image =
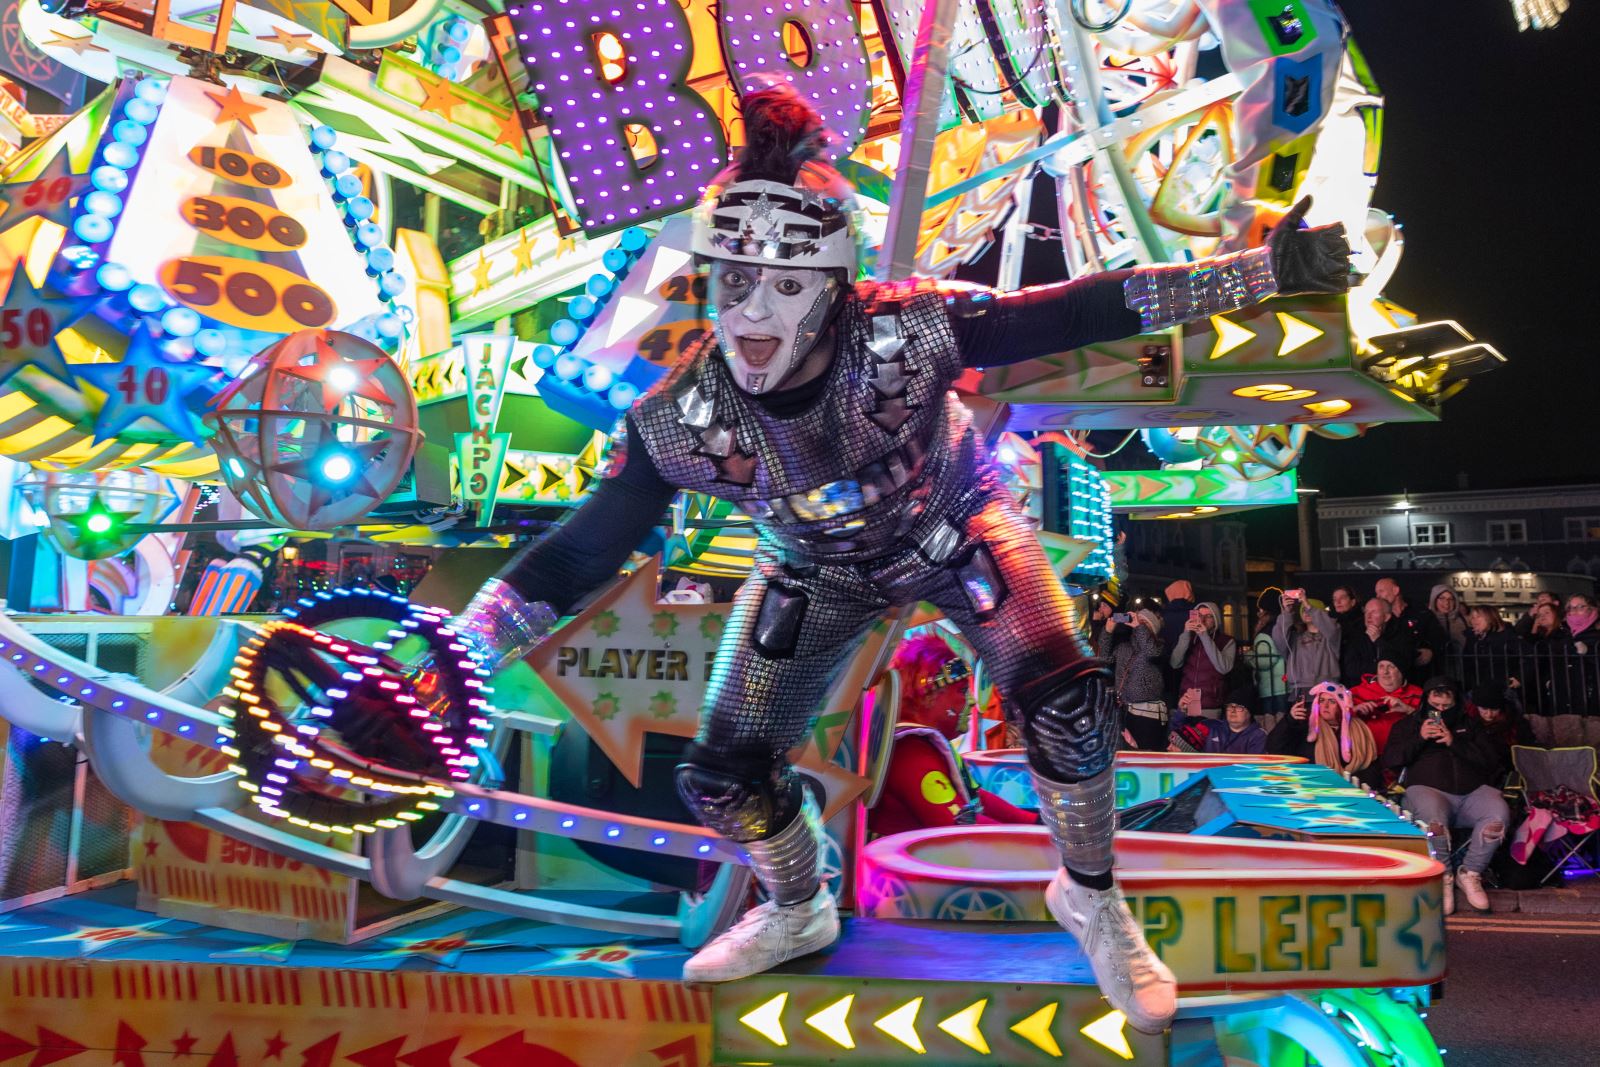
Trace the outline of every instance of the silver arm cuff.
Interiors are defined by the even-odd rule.
[[[1065,866],[1085,874],[1098,874],[1110,871],[1113,865],[1113,839],[1116,826],[1114,791],[1114,770],[1107,770],[1084,781],[1067,784],[1054,782],[1033,771],[1032,775],[1042,819],[1061,855]]]
[[[519,660],[540,643],[558,621],[558,615],[550,605],[541,601],[529,601],[503,580],[496,578],[485,583],[454,623],[455,628],[469,640],[486,660],[490,670]]]
[[[1269,249],[1262,247],[1188,263],[1137,268],[1124,284],[1125,305],[1140,315],[1143,332],[1151,332],[1198,320],[1256,303],[1278,292]]]
[[[752,871],[767,891],[771,899],[781,906],[801,903],[815,895],[821,881],[821,839],[824,832],[820,813],[810,793],[806,790],[801,810],[786,828],[769,839],[745,842],[743,846],[749,854]]]

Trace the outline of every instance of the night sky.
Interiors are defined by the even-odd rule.
[[[1600,173],[1579,166],[1600,126],[1600,54],[1600,1],[1577,0],[1556,30],[1517,33],[1508,0],[1347,0],[1342,7],[1386,99],[1386,126],[1375,203],[1403,224],[1407,248],[1387,293],[1426,320],[1453,318],[1507,356],[1508,364],[1473,381],[1444,407],[1442,423],[1380,426],[1354,442],[1313,441],[1301,466],[1302,483],[1335,495],[1456,489],[1462,471],[1473,489],[1600,481],[1600,449],[1595,445],[1600,383],[1594,316],[1600,308],[1596,212]]]

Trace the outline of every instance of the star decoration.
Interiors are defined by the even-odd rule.
[[[275,43],[291,55],[297,51],[304,51],[311,55],[323,55],[323,50],[311,42],[311,33],[297,34],[293,33],[285,26],[276,26],[271,34],[256,36],[258,41]]]
[[[151,419],[177,436],[196,444],[203,440],[202,425],[187,402],[191,395],[208,389],[219,374],[214,368],[171,360],[161,354],[150,334],[143,327],[135,329],[124,357],[119,362],[74,365],[73,372],[106,395],[95,422],[94,435],[95,444],[113,438],[141,419]]]
[[[677,615],[671,611],[666,610],[653,613],[650,627],[652,635],[659,638],[669,638],[675,636],[679,627],[679,621]]]
[[[165,919],[143,924],[105,927],[80,926],[72,933],[39,940],[34,944],[61,943],[78,943],[81,956],[88,956],[124,942],[148,939],[164,939],[171,935],[154,932],[155,928],[165,925]]]
[[[1419,894],[1415,900],[1413,917],[1397,930],[1396,941],[1416,953],[1418,971],[1426,970],[1432,963],[1436,955],[1444,951],[1442,900],[1430,889]]]
[[[258,133],[253,116],[268,109],[263,105],[250,104],[246,101],[237,86],[232,86],[225,94],[207,91],[203,94],[214,102],[220,109],[214,120],[216,124],[220,125],[230,120],[236,120],[252,133]]]
[[[143,845],[146,857],[153,857],[156,853],[160,843],[154,839],[143,841]]]
[[[454,968],[464,952],[498,947],[508,943],[492,939],[474,940],[468,932],[418,939],[385,938],[378,943],[383,946],[378,951],[359,958],[365,960],[393,960],[397,962],[415,958],[443,967]]]
[[[713,642],[720,640],[726,621],[726,616],[719,613],[711,613],[702,617],[699,627],[702,637]]]
[[[106,48],[94,43],[92,33],[76,37],[69,37],[56,30],[49,30],[53,38],[41,43],[46,47],[58,46],[68,49],[81,56],[87,52],[108,52]]]
[[[676,696],[669,691],[661,690],[654,695],[649,704],[649,712],[655,719],[664,720],[673,718],[677,713],[678,709]]]
[[[466,103],[463,99],[455,94],[452,83],[445,79],[440,78],[432,82],[418,78],[425,92],[425,96],[418,106],[421,111],[439,113],[446,122],[453,121],[453,109]]]
[[[281,1059],[283,1052],[289,1047],[289,1042],[284,1039],[281,1030],[277,1034],[266,1039],[266,1051],[263,1059]]]
[[[73,383],[73,376],[56,341],[58,331],[66,322],[67,303],[41,297],[28,275],[23,260],[19,259],[14,268],[4,301],[0,302],[4,325],[0,327],[0,385],[24,367],[33,366],[69,385]]]
[[[175,1057],[181,1057],[190,1055],[195,1044],[197,1044],[199,1039],[190,1035],[186,1027],[182,1034],[173,1041]]]
[[[757,223],[765,223],[768,235],[776,226],[775,214],[776,206],[763,191],[752,204],[746,222],[746,227],[753,231]]]
[[[621,710],[620,702],[614,693],[603,691],[596,696],[592,708],[593,714],[599,719],[607,721],[615,717]]]
[[[664,950],[640,948],[629,944],[616,943],[608,945],[551,949],[555,957],[531,967],[526,971],[575,968],[595,968],[623,977],[634,977],[634,964],[644,959],[672,954]]]
[[[529,238],[527,230],[523,229],[518,232],[518,242],[512,250],[514,261],[514,272],[519,274],[524,271],[532,269],[533,264],[532,259],[536,246]]]
[[[525,134],[520,113],[514,107],[505,117],[495,119],[498,128],[494,144],[512,146],[520,159],[525,153]]]
[[[353,469],[353,476],[336,485],[326,484],[323,472],[329,457],[327,449],[315,447],[308,439],[306,450],[300,457],[274,465],[272,469],[309,482],[312,486],[309,507],[313,512],[337,499],[357,492],[375,500],[381,495],[366,475],[385,450],[397,443],[386,436],[363,442],[340,442],[333,446],[347,458]]]
[[[0,198],[8,207],[0,216],[0,228],[10,229],[31,218],[44,218],[65,228],[69,227],[73,201],[87,189],[89,182],[87,174],[73,173],[67,151],[61,150],[33,179],[0,185]]]
[[[325,330],[314,337],[314,361],[285,368],[283,373],[286,378],[294,378],[321,384],[321,404],[323,413],[336,413],[348,396],[359,396],[383,405],[393,405],[392,399],[377,380],[376,371],[386,360],[379,358],[360,360],[347,360],[334,348]],[[282,384],[274,402],[283,404]]]
[[[606,610],[597,614],[590,623],[597,637],[609,637],[615,634],[620,624],[620,619],[616,612]]]
[[[480,248],[477,264],[470,273],[474,281],[474,287],[470,295],[475,296],[488,288],[490,284],[491,267]]]

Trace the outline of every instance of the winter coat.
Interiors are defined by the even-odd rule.
[[[1450,653],[1460,651],[1470,630],[1466,616],[1459,606],[1455,612],[1447,614],[1439,612],[1436,607],[1437,599],[1444,593],[1453,591],[1448,585],[1440,584],[1432,587],[1429,595],[1428,606],[1444,644],[1436,650],[1436,657],[1442,657]],[[1443,664],[1435,662],[1438,669],[1443,669]]]
[[[1377,702],[1380,708],[1360,716],[1367,725],[1380,752],[1384,750],[1389,736],[1395,723],[1406,717],[1410,713],[1392,710],[1387,704],[1389,697],[1396,697],[1414,711],[1419,706],[1423,696],[1422,690],[1414,684],[1406,683],[1392,692],[1384,689],[1374,675],[1369,675],[1351,689],[1352,704],[1358,707],[1364,703]]]
[[[1179,671],[1178,690],[1180,696],[1190,688],[1201,690],[1201,707],[1208,709],[1221,708],[1229,687],[1227,676],[1233,667],[1237,653],[1237,645],[1231,637],[1220,632],[1196,634],[1184,628],[1180,633],[1170,659],[1170,666]],[[1198,607],[1211,609],[1214,619],[1222,619],[1216,604],[1203,603]]]
[[[1165,685],[1161,662],[1163,647],[1159,637],[1142,624],[1135,623],[1109,631],[1101,631],[1096,650],[1098,657],[1113,664],[1116,694],[1124,704],[1160,701],[1164,699]]]
[[[1459,705],[1443,715],[1444,722],[1453,739],[1450,745],[1421,737],[1421,728],[1429,714],[1425,705],[1393,725],[1381,758],[1382,767],[1402,774],[1405,786],[1427,786],[1452,795],[1465,795],[1484,785],[1498,786],[1504,775],[1504,750],[1485,730],[1481,722],[1468,717]]]
[[[1259,725],[1252,721],[1239,731],[1233,731],[1225,721],[1212,723],[1203,750],[1208,753],[1237,754],[1264,754],[1266,750],[1267,734]]]
[[[1412,666],[1415,656],[1408,629],[1397,619],[1389,618],[1376,641],[1370,638],[1363,623],[1354,634],[1343,633],[1340,653],[1340,682],[1348,687],[1358,685],[1364,677],[1375,674],[1379,660],[1388,659],[1406,672]]]
[[[1306,690],[1320,682],[1340,678],[1339,650],[1340,632],[1337,624],[1324,610],[1308,606],[1305,610],[1309,625],[1299,632],[1292,629],[1290,612],[1283,612],[1274,627],[1273,640],[1286,661],[1286,679],[1291,690]]]

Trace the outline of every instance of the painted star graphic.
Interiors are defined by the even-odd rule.
[[[16,262],[0,313],[0,385],[24,367],[33,366],[70,386],[73,376],[56,341],[57,333],[66,323],[69,304],[41,296],[29,277],[21,259]]]
[[[181,1035],[173,1040],[174,1052],[174,1057],[181,1057],[190,1055],[194,1046],[198,1043],[198,1038],[191,1035],[186,1028]]]
[[[417,105],[420,111],[439,113],[446,122],[453,122],[453,109],[467,102],[455,94],[452,83],[442,77],[432,82],[419,78],[425,93],[425,98]]]
[[[674,954],[664,950],[640,948],[630,944],[614,943],[606,945],[552,949],[553,958],[526,969],[527,972],[571,968],[594,968],[624,977],[634,977],[634,964],[644,959]]]
[[[420,959],[441,967],[454,968],[465,952],[500,947],[508,942],[494,939],[474,940],[469,932],[449,934],[436,937],[416,939],[385,938],[378,943],[384,947],[358,960],[393,960],[398,962],[413,958]]]
[[[219,111],[214,120],[216,124],[220,125],[230,120],[236,120],[252,133],[259,133],[254,123],[254,114],[268,110],[266,106],[252,104],[246,101],[237,86],[229,87],[226,94],[208,91],[203,94],[219,106]]]
[[[726,623],[726,616],[719,613],[712,613],[704,616],[700,623],[700,631],[703,638],[714,641],[720,639]]]
[[[256,36],[257,41],[275,43],[291,55],[297,51],[304,51],[311,55],[323,55],[323,50],[311,42],[311,33],[298,34],[292,33],[287,27],[276,26],[271,34]]]
[[[490,284],[491,267],[480,248],[477,264],[470,273],[474,283],[474,287],[470,295],[475,296],[488,288]]]
[[[95,420],[94,439],[96,443],[113,438],[141,419],[151,419],[177,436],[197,444],[204,439],[201,422],[187,403],[189,396],[204,391],[209,397],[218,374],[214,368],[170,360],[161,353],[147,331],[138,327],[132,335],[127,351],[120,362],[73,365],[75,375],[101,391],[106,397]]]
[[[41,42],[46,48],[58,46],[68,49],[81,56],[87,52],[105,52],[109,50],[94,42],[92,33],[76,37],[69,37],[56,30],[50,29],[51,39]]]
[[[284,1039],[281,1030],[277,1034],[266,1039],[266,1050],[264,1054],[264,1059],[281,1059],[283,1052],[289,1047],[289,1042]]]
[[[603,721],[608,721],[620,713],[620,702],[614,693],[604,691],[596,695],[592,708],[593,714]]]
[[[669,691],[660,690],[652,698],[649,705],[650,714],[656,719],[665,720],[673,718],[677,713],[678,708],[676,696]]]
[[[125,942],[149,939],[165,939],[172,935],[154,932],[156,928],[164,925],[168,921],[163,919],[148,923],[129,926],[112,926],[106,927],[78,926],[74,932],[40,940],[33,944],[62,943],[77,943],[81,956],[89,956]]]
[[[514,107],[506,116],[495,120],[498,128],[494,144],[512,146],[520,159],[525,153],[525,133],[520,113]]]
[[[679,625],[678,617],[674,612],[664,610],[653,613],[651,623],[651,632],[654,637],[669,638],[676,635]]]
[[[595,635],[602,637],[609,637],[616,633],[620,625],[620,618],[614,611],[606,610],[595,615],[591,622]]]
[[[1432,963],[1436,955],[1444,951],[1444,925],[1441,905],[1443,900],[1430,889],[1419,894],[1415,900],[1413,917],[1397,931],[1396,940],[1400,944],[1416,952],[1418,971],[1425,971]]]
[[[73,203],[89,186],[88,174],[73,173],[67,151],[59,151],[33,179],[0,185],[0,198],[7,206],[0,218],[0,228],[10,229],[31,218],[44,218],[66,228],[70,225]]]
[[[512,251],[514,262],[514,273],[520,273],[533,268],[533,254],[536,248],[535,243],[529,239],[527,229],[518,231],[518,240]]]

